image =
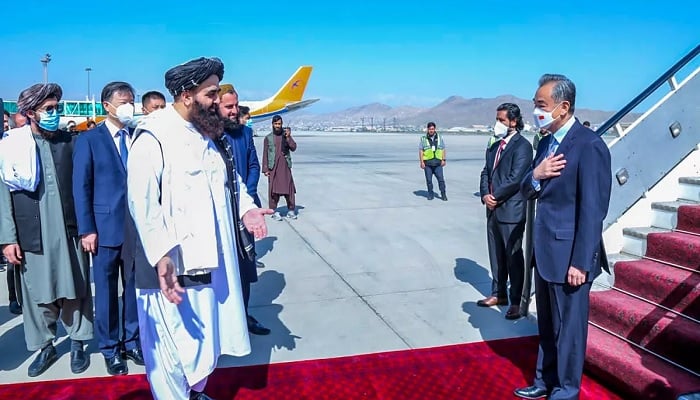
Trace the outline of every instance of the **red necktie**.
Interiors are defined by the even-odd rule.
[[[499,147],[496,154],[493,168],[494,170],[498,164],[499,163],[501,154],[506,144],[505,140],[501,140],[500,143]],[[489,190],[492,195],[493,193],[493,186],[491,182],[489,185]],[[493,174],[493,169],[492,171]]]
[[[494,170],[498,164],[499,163],[501,154],[506,144],[507,143],[503,140],[501,140],[501,142],[497,151],[495,158],[494,165]]]

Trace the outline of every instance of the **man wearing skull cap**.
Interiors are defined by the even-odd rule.
[[[84,342],[93,338],[93,316],[88,261],[80,245],[72,196],[72,156],[74,140],[70,133],[58,129],[59,119],[58,106],[63,90],[55,83],[34,85],[21,92],[18,101],[18,112],[27,118],[28,123],[9,132],[8,137],[0,141],[0,243],[4,255],[20,272],[23,319],[26,345],[30,351],[41,350],[28,369],[28,376],[39,376],[56,361],[58,356],[53,345],[56,335],[57,319],[61,321],[71,339],[70,364],[73,374],[87,370],[90,361],[84,351]]]
[[[136,267],[136,282],[141,342],[148,379],[155,399],[210,399],[203,391],[220,355],[244,356],[250,352],[246,315],[242,299],[237,252],[243,252],[240,227],[245,227],[258,238],[266,236],[265,216],[273,211],[257,208],[239,176],[231,171],[231,154],[222,140],[223,121],[219,113],[219,84],[224,72],[223,63],[217,58],[199,58],[170,69],[165,75],[165,85],[174,98],[173,104],[143,120],[135,134],[128,161],[128,202],[149,264],[156,267]]]

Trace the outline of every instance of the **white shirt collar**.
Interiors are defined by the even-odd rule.
[[[108,119],[104,119],[104,123],[110,133],[114,138],[118,138],[120,130],[125,128],[127,127],[121,128],[117,127],[115,124]]]
[[[571,128],[576,121],[575,117],[572,116],[566,123],[555,132],[553,133],[552,134],[557,141],[557,143],[561,144]]]

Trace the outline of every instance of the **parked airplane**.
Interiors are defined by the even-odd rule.
[[[293,112],[309,106],[320,99],[311,99],[303,100],[303,96],[313,68],[312,66],[301,66],[277,92],[276,94],[264,100],[256,101],[241,101],[240,104],[251,108],[251,119],[255,122],[271,119],[273,115]],[[107,114],[100,101],[82,101],[62,100],[59,105],[59,110],[61,115],[60,126],[62,128],[72,121],[76,124],[76,130],[81,131],[86,130],[88,121],[93,120],[98,123],[105,119]],[[13,113],[17,111],[16,101],[4,101],[4,108]],[[135,108],[138,113],[141,109],[141,103],[136,103]]]
[[[283,114],[299,110],[308,106],[318,101],[320,99],[313,99],[303,100],[303,96],[313,68],[312,66],[301,66],[284,85],[280,88],[276,94],[262,101],[241,101],[240,105],[248,106],[251,110],[251,119],[255,122],[263,121],[269,119],[278,114]]]

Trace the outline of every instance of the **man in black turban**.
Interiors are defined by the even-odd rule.
[[[206,58],[202,57],[169,69],[165,75],[165,86],[175,98],[174,106],[183,117],[194,125],[198,131],[209,138],[215,139],[223,135],[223,121],[219,114],[218,105],[213,102],[218,100],[218,84],[224,76],[224,66],[219,58]],[[198,99],[194,92],[199,90],[202,85],[214,83],[214,79],[217,86],[217,92],[211,95],[203,93],[202,99]]]
[[[257,239],[266,236],[265,216],[273,211],[257,208],[233,166],[233,155],[225,145],[223,121],[219,113],[219,82],[223,75],[223,65],[219,59],[200,58],[170,69],[165,76],[166,87],[174,97],[173,105],[150,115],[140,124],[129,152],[127,181],[129,206],[148,262],[136,264],[136,281],[140,336],[147,375],[154,399],[201,400],[211,399],[202,392],[221,355],[243,356],[251,352],[239,274],[238,255],[246,250],[239,229],[248,229]]]
[[[216,75],[220,82],[223,78],[224,72],[224,66],[220,59],[216,58],[208,58],[202,57],[190,61],[172,68],[165,73],[165,86],[173,96],[177,98],[182,92],[193,89],[199,85],[212,75]]]

